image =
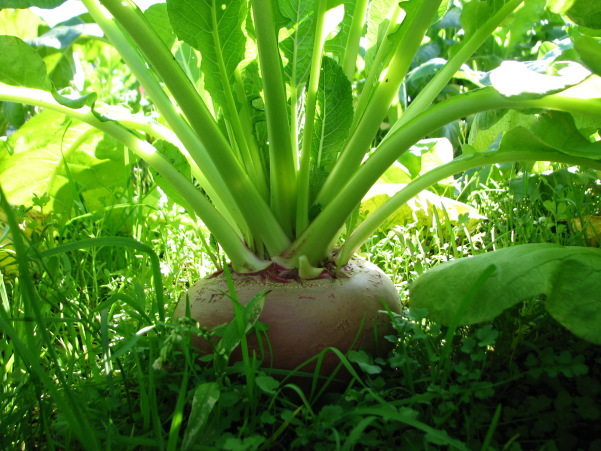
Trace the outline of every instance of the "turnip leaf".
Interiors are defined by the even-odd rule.
[[[573,118],[569,114],[553,112],[541,116],[528,127],[517,126],[505,133],[500,141],[498,151],[503,152],[519,151],[523,152],[534,151],[559,151],[568,155],[588,158],[596,160],[601,159],[601,142],[589,142],[575,127]]]
[[[494,5],[490,2],[479,2],[470,2],[463,5],[460,21],[465,33],[464,40],[468,40],[476,31],[480,25],[486,21],[486,19],[494,14]]]
[[[311,190],[313,199],[321,187],[323,182],[333,166],[348,135],[353,118],[353,110],[351,86],[342,69],[333,59],[324,56],[319,87],[317,95],[316,116],[312,147],[312,183]]]
[[[189,164],[185,157],[181,154],[176,146],[164,140],[159,140],[154,143],[154,145],[157,151],[167,158],[172,165],[177,170],[189,180],[191,180],[191,169]],[[188,212],[192,213],[193,211],[186,200],[156,171],[152,171],[154,180],[161,189],[167,196],[171,200],[177,204],[185,208]]]
[[[580,64],[572,62],[562,62],[554,64],[548,64],[543,59],[532,63],[525,63],[514,61],[505,61],[497,68],[490,72],[489,79],[492,86],[505,96],[521,100],[537,98],[562,91],[583,81],[590,75],[590,71]]]
[[[106,156],[106,141],[102,140],[103,136],[88,125],[73,121],[65,122],[64,116],[49,110],[45,110],[35,116],[9,137],[6,144],[12,155],[7,153],[0,155],[0,177],[4,190],[14,204],[30,205],[33,195],[50,194],[52,201],[48,208],[54,211],[59,217],[70,214],[75,202],[83,201],[90,212],[105,207],[105,199],[110,198],[114,192],[127,184],[129,175],[126,165],[114,158],[97,158],[95,154],[99,146],[103,146],[99,156]]]
[[[167,5],[164,3],[156,3],[144,11],[144,14],[146,18],[168,48],[171,48],[175,41],[176,37],[168,16]]]
[[[545,297],[545,307],[553,317],[576,335],[594,343],[601,344],[601,249],[581,247],[564,247],[554,244],[539,243],[516,246],[453,261],[439,265],[418,278],[411,287],[411,308],[428,308],[431,319],[447,325],[458,318],[459,324],[471,324],[491,320],[508,308],[522,301],[539,296]],[[473,285],[484,271],[491,272],[478,287]],[[468,295],[474,288],[475,296],[468,300]]]
[[[44,9],[51,9],[56,7],[66,2],[68,0],[0,0],[0,9],[9,8],[14,8],[19,9],[28,8],[32,6],[38,7]]]
[[[60,217],[71,215],[75,202],[83,202],[87,211],[95,211],[112,202],[106,202],[122,187],[126,187],[129,176],[127,167],[112,154],[109,159],[106,146],[109,142],[102,140],[103,136],[90,126],[76,121],[65,122],[65,116],[49,110],[45,110],[35,116],[7,139],[6,145],[9,152],[0,154],[0,178],[7,197],[15,204],[31,205],[33,194],[41,195],[47,193],[53,199],[47,208]]]
[[[100,38],[104,35],[97,24],[85,23],[77,23],[70,25],[63,25],[55,27],[42,35],[36,38],[27,39],[27,43],[35,47],[45,47],[60,50],[64,50],[70,46],[81,36],[91,36]]]
[[[344,9],[344,14],[341,21],[338,25],[336,34],[326,42],[325,47],[326,52],[334,57],[337,61],[342,62],[346,51],[348,38],[350,33],[357,0],[350,1],[345,1],[343,5]],[[330,4],[327,6],[334,6]]]
[[[50,91],[52,87],[46,71],[46,66],[43,60],[35,50],[19,38],[12,36],[0,36],[0,82],[13,86],[25,87]]]
[[[289,27],[294,27],[289,32],[289,36],[281,42],[280,46],[282,51],[288,62],[285,67],[285,73],[289,80],[291,86],[301,86],[308,81],[315,35],[315,13],[317,1],[313,0],[300,2],[279,0],[278,2],[280,10],[284,17],[290,19]]]
[[[0,36],[0,82],[12,86],[22,87],[43,90],[52,93],[56,100],[60,103],[70,108],[79,108],[85,105],[92,106],[96,99],[96,93],[90,93],[82,97],[76,98],[65,97],[57,93],[47,73],[46,65],[40,55],[33,48],[17,37],[11,36]]]
[[[598,75],[601,75],[601,43],[597,40],[588,36],[578,36],[574,38],[574,48],[579,54],[584,64],[591,70]]]
[[[244,59],[246,38],[241,28],[246,18],[247,12],[246,2],[235,0],[222,1],[218,2],[209,0],[194,2],[186,0],[170,0],[167,5],[170,20],[177,37],[201,52],[201,68],[204,74],[205,86],[214,100],[228,112],[226,93],[235,82],[234,73],[240,62]]]
[[[380,0],[382,1],[372,2],[369,6],[369,12],[366,26],[365,45],[366,49],[365,54],[365,72],[369,73],[374,62],[378,48],[391,38],[386,35],[389,30],[390,20],[395,9],[398,8],[398,2],[394,0]]]
[[[581,134],[576,127],[574,119],[570,114],[561,112],[549,112],[546,114],[540,115],[531,128],[531,131],[550,147],[570,155],[595,159],[601,159],[601,142],[597,141],[591,142]]]

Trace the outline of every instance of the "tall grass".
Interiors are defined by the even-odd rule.
[[[188,343],[189,333],[200,332],[195,322],[170,320],[174,305],[192,282],[215,270],[215,248],[211,258],[194,239],[201,227],[166,202],[152,208],[132,205],[126,226],[113,222],[116,212],[110,209],[99,215],[84,215],[64,225],[47,216],[21,230],[13,207],[1,195],[10,238],[17,271],[4,273],[0,283],[0,381],[0,449],[270,449],[311,447],[315,449],[400,448],[518,449],[518,445],[530,448],[593,443],[592,425],[601,418],[601,352],[558,328],[535,300],[509,311],[490,324],[448,328],[427,321],[425,312],[412,310],[391,319],[395,327],[395,351],[383,359],[360,352],[337,356],[354,376],[345,384],[316,380],[312,391],[303,391],[289,379],[278,381],[251,361],[227,364],[224,372],[217,372],[209,359],[199,359]],[[583,245],[582,234],[573,229],[569,218],[599,213],[599,185],[594,174],[578,174],[559,183],[552,176],[523,174],[518,178],[479,186],[471,179],[458,186],[461,199],[477,206],[488,219],[474,225],[464,219],[453,223],[441,214],[428,226],[405,225],[378,232],[361,251],[391,275],[405,300],[412,279],[437,263],[523,242],[547,241]],[[572,416],[563,420],[560,405],[566,405]]]

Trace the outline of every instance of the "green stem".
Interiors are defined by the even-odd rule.
[[[479,25],[477,29],[470,39],[459,46],[459,50],[454,54],[411,103],[405,112],[397,122],[389,129],[389,134],[397,130],[427,108],[435,100],[437,96],[453,77],[465,62],[502,23],[512,12],[522,4],[524,0],[509,0],[500,10],[481,25]]]
[[[202,151],[203,145],[167,94],[163,86],[159,83],[142,58],[139,51],[124,35],[111,16],[99,4],[96,0],[82,0],[91,15],[117,50],[134,75],[141,84],[157,109],[173,131],[172,135],[176,136],[183,146],[177,146],[185,155],[193,169],[193,173],[221,213],[227,218],[231,220],[231,224],[236,224],[243,233],[248,236],[248,227],[244,218],[223,178],[219,177],[217,169],[207,154]],[[153,136],[160,130],[156,127],[151,126]],[[137,126],[132,128],[143,130],[148,126],[141,128]],[[199,176],[200,168],[204,171],[203,175]],[[176,144],[171,138],[166,141]],[[132,117],[128,122],[137,120]],[[122,117],[111,114],[112,117]],[[162,138],[161,134],[157,135]]]
[[[269,196],[269,191],[266,174],[263,167],[262,160],[257,143],[255,139],[248,99],[247,98],[241,73],[239,67],[234,71],[235,81],[234,87],[236,96],[240,105],[240,110],[237,116],[241,125],[243,134],[245,135],[250,159],[249,172],[253,172],[257,187],[262,196],[267,200]]]
[[[297,178],[295,161],[290,136],[290,125],[288,121],[288,107],[282,65],[278,45],[278,38],[274,25],[274,20],[271,1],[263,0],[253,0],[252,7],[256,35],[259,61],[262,75],[266,117],[269,140],[271,204],[272,209],[282,228],[291,239],[293,235]]]
[[[340,187],[349,176],[357,170],[370,146],[374,137],[388,111],[394,97],[398,95],[398,90],[423,39],[436,13],[441,0],[424,0],[416,10],[409,10],[401,26],[403,35],[387,69],[381,76],[379,83],[350,138],[346,144],[339,158],[324,184],[317,198],[316,203],[325,206],[334,198]]]
[[[422,191],[447,178],[459,173],[472,169],[494,164],[507,163],[519,161],[551,161],[559,163],[589,167],[594,169],[601,170],[601,161],[568,155],[558,151],[523,151],[497,152],[482,152],[478,154],[460,157],[448,163],[431,170],[411,182],[372,213],[352,233],[342,247],[336,259],[338,264],[344,265],[368,238],[373,235],[386,220],[407,202]]]
[[[383,70],[385,70],[396,50],[400,44],[401,39],[392,39],[400,26],[398,22],[400,13],[404,11],[399,5],[395,5],[390,14],[388,21],[388,26],[385,33],[385,37],[379,45],[375,56],[371,64],[371,67],[364,83],[363,88],[359,96],[351,129],[354,130],[357,126],[364,113],[366,108],[378,85],[378,81]]]
[[[191,174],[194,178],[207,193],[217,209],[224,217],[238,232],[240,236],[249,237],[250,233],[238,209],[233,211],[231,208],[220,208],[224,201],[220,197],[206,178],[204,174],[192,158],[187,149],[176,134],[168,128],[158,123],[151,121],[144,117],[139,117],[128,115],[111,113],[104,115],[108,118],[119,123],[127,128],[145,133],[155,138],[161,139],[177,147],[187,161],[190,166]]]
[[[50,93],[40,90],[11,86],[0,83],[0,99],[20,103],[24,103],[44,108],[51,109],[88,124],[111,136],[126,146],[163,176],[184,199],[214,235],[229,257],[237,272],[254,272],[267,266],[269,264],[253,254],[239,237],[236,231],[204,196],[198,192],[197,188],[179,172],[150,144],[137,138],[133,133],[116,122],[99,120],[89,107],[85,107],[78,109],[72,109],[58,103]]]
[[[234,94],[230,83],[223,52],[216,52],[217,63],[221,78],[224,82],[222,84],[223,92],[226,103],[225,107],[227,114],[224,116],[229,123],[233,132],[234,139],[230,140],[237,145],[241,163],[249,176],[258,190],[263,196],[267,196],[267,189],[266,180],[256,173],[255,168],[250,150],[250,146],[239,115],[234,97]],[[222,48],[221,40],[219,34],[219,24],[216,14],[217,8],[211,8],[212,14],[211,18],[213,31],[212,35],[215,46],[218,50]],[[246,98],[245,94],[241,101],[245,103]]]
[[[290,136],[292,152],[295,157],[294,162],[296,168],[299,168],[299,150],[298,145],[299,129],[298,131],[299,123],[299,116],[300,98],[302,91],[302,86],[298,86],[295,82],[295,75],[294,72],[289,81],[290,109]],[[292,70],[296,72],[296,67]]]
[[[161,39],[154,31],[138,8],[128,0],[102,0],[102,3],[126,30],[172,94],[202,144],[200,149],[187,149],[192,155],[201,151],[208,154],[216,169],[216,174],[205,174],[209,180],[219,178],[226,182],[225,187],[231,194],[233,200],[242,213],[253,236],[263,241],[271,255],[276,255],[290,244],[290,240],[238,161],[206,105],[202,100],[195,87],[176,61]]]
[[[297,203],[296,226],[297,233],[301,233],[308,225],[309,213],[310,169],[311,156],[316,109],[316,102],[321,70],[323,53],[325,42],[324,29],[327,0],[320,0],[317,9],[315,19],[316,26],[309,81],[307,89],[305,104],[304,125],[299,174]]]
[[[365,23],[367,8],[369,1],[367,0],[358,0],[355,5],[353,12],[353,17],[346,45],[342,63],[342,67],[345,74],[350,81],[354,79],[357,57],[360,46],[360,40],[363,35],[363,30]]]
[[[438,104],[416,117],[379,146],[366,162],[352,176],[347,178],[338,188],[338,193],[302,234],[282,256],[292,262],[297,261],[300,256],[306,256],[310,263],[317,264],[327,257],[328,247],[343,225],[346,219],[385,170],[397,160],[401,154],[429,133],[453,121],[485,110],[505,108],[539,108],[566,111],[573,113],[601,115],[601,99],[586,99],[586,86],[578,85],[560,93],[530,100],[515,100],[503,96],[491,87],[473,91],[453,97]]]

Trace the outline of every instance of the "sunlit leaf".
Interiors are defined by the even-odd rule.
[[[490,83],[504,96],[523,99],[540,97],[561,91],[582,82],[590,75],[590,71],[578,64],[566,62],[558,64],[548,69],[547,73],[534,70],[535,65],[512,61],[504,61],[499,67],[490,73]]]
[[[182,449],[186,450],[193,449],[195,445],[201,437],[211,412],[219,399],[221,392],[219,385],[215,382],[205,382],[196,387],[192,401],[191,409],[186,428],[182,444]]]
[[[438,220],[443,224],[447,223],[447,218],[453,226],[465,223],[469,230],[485,217],[480,215],[477,209],[469,205],[444,196],[440,196],[429,191],[424,191],[411,199],[399,209],[382,224],[381,228],[385,230],[398,225],[411,225],[415,227],[435,227]],[[365,216],[373,212],[406,186],[405,184],[391,183],[378,183],[372,187],[362,201],[361,206],[361,211]]]
[[[494,110],[494,111],[478,113],[474,118],[468,138],[468,142],[475,150],[482,151],[492,148],[497,148],[500,140],[504,133],[516,127],[521,126],[529,128],[536,119],[535,115],[525,114],[515,110],[503,111]]]
[[[553,244],[540,243],[516,246],[457,260],[439,265],[418,278],[411,287],[411,307],[427,308],[432,319],[443,324],[448,324],[457,319],[460,324],[470,324],[491,320],[508,308],[524,300],[539,296],[545,296],[545,305],[550,314],[564,326],[580,337],[601,345],[601,328],[598,327],[601,321],[601,250],[582,247],[564,247]],[[479,280],[485,272],[489,275]]]
[[[7,8],[28,8],[32,6],[38,7],[44,9],[51,9],[56,7],[66,2],[68,0],[0,0],[0,9]]]
[[[234,72],[245,56],[245,45],[246,39],[241,27],[245,20],[247,12],[247,3],[240,0],[227,0],[218,2],[207,0],[192,2],[185,0],[172,0],[167,4],[170,20],[177,37],[201,52],[202,57],[201,66],[204,75],[205,87],[211,94],[214,101],[227,110],[227,103],[224,91],[235,83]]]
[[[445,138],[433,138],[422,140],[413,146],[406,152],[402,155],[399,161],[409,172],[414,178],[436,167],[449,162],[453,159],[453,148],[449,140]],[[438,183],[447,183],[452,180],[447,180]]]
[[[59,50],[65,49],[72,45],[79,37],[84,36],[103,37],[103,32],[97,24],[85,23],[78,23],[80,24],[68,25],[63,25],[55,27],[38,37],[26,40],[29,44],[35,47],[46,47]]]
[[[574,46],[577,52],[578,52],[584,63],[588,68],[598,75],[601,75],[601,43],[597,40],[591,37],[585,36],[579,36],[574,39]]]
[[[52,87],[47,75],[45,64],[37,52],[23,41],[17,37],[9,36],[0,36],[0,82],[13,86],[32,88],[49,91]]]
[[[337,61],[342,62],[346,48],[349,33],[355,10],[356,0],[346,1],[342,5],[344,9],[342,19],[337,28],[338,28],[336,34],[325,43],[325,51],[333,56]]]
[[[281,13],[290,20],[289,26],[294,27],[289,30],[289,37],[282,40],[280,46],[288,62],[285,67],[285,72],[292,85],[298,86],[306,83],[309,75],[312,53],[315,36],[315,16],[314,12],[317,4],[316,0],[305,1],[301,2],[285,0],[279,0],[278,2]]]
[[[398,162],[396,162],[388,168],[378,181],[378,183],[382,183],[403,184],[409,183],[412,179],[407,168]]]
[[[8,138],[5,151],[0,154],[0,182],[10,202],[14,204],[32,205],[33,194],[41,195],[47,193],[52,200],[45,210],[54,212],[59,216],[70,215],[75,202],[83,201],[87,209],[91,211],[103,208],[114,193],[126,185],[129,175],[127,168],[122,161],[111,159],[98,159],[95,155],[96,147],[102,140],[103,135],[93,130],[90,126],[76,122],[65,122],[65,116],[46,110],[35,116]]]
[[[43,23],[42,19],[32,11],[27,9],[0,9],[0,35],[9,35],[24,39],[34,38],[38,36],[38,29]]]
[[[316,195],[333,166],[348,134],[353,120],[353,105],[351,85],[340,66],[332,59],[328,57],[323,58],[316,108],[317,116],[315,121],[312,148],[312,179],[311,192]]]
[[[176,37],[173,28],[170,23],[166,3],[156,3],[144,11],[144,15],[165,44],[169,48],[173,47]]]
[[[540,116],[527,127],[515,126],[505,133],[499,143],[497,149],[502,152],[557,151],[573,156],[584,157],[596,160],[601,159],[601,142],[597,141],[591,142],[579,132],[572,117],[568,113],[552,112]]]
[[[365,70],[368,74],[370,70],[379,47],[384,43],[387,38],[386,33],[390,24],[390,20],[392,13],[398,6],[398,1],[392,0],[372,1],[369,6],[368,20],[366,25],[365,46]]]

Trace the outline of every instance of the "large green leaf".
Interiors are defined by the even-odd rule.
[[[548,0],[548,6],[552,11],[565,14],[573,22],[578,25],[594,29],[601,29],[601,5],[598,1],[592,0],[574,0],[570,1],[564,0]]]
[[[411,287],[411,308],[427,308],[432,319],[443,324],[472,324],[493,319],[506,309],[522,301],[544,295],[546,308],[553,317],[576,335],[594,343],[601,344],[601,249],[578,247],[563,247],[555,244],[539,243],[521,245],[441,264],[419,277]]]
[[[460,21],[465,34],[464,40],[469,40],[481,24],[485,22],[488,18],[494,14],[495,10],[494,3],[481,1],[477,1],[473,2],[469,2],[463,5]]]
[[[290,20],[288,32],[289,36],[281,41],[281,49],[288,62],[285,67],[285,72],[292,86],[300,86],[307,82],[311,64],[312,53],[315,37],[315,12],[317,4],[317,0],[301,1],[279,0],[278,2],[281,14]]]
[[[259,142],[259,153],[264,170],[267,174],[268,170],[268,146],[264,144],[269,141],[267,134],[267,127],[264,102],[261,94],[263,90],[262,79],[260,75],[258,62],[255,60],[244,66],[242,70],[242,77],[246,99],[239,100],[248,102],[248,109],[249,121],[252,128],[251,132],[255,135],[257,144]]]
[[[81,58],[81,52],[74,58],[74,44],[77,42],[82,42],[82,37],[103,38],[103,32],[97,24],[85,23],[78,18],[74,18],[69,24],[60,25],[55,27],[38,37],[27,39],[26,42],[37,50],[44,61],[48,75],[53,85],[57,89],[61,89],[71,85],[74,79],[76,73],[83,73]],[[81,89],[81,83],[74,83]]]
[[[476,114],[469,132],[468,143],[474,150],[483,151],[498,147],[498,142],[505,133],[519,126],[529,128],[536,119],[536,116],[519,112],[515,110],[503,111],[494,110]]]
[[[443,164],[450,162],[453,158],[453,147],[449,140],[445,138],[433,138],[421,140],[404,153],[398,161],[406,168],[411,176],[415,178]],[[445,184],[452,183],[453,178],[450,178],[440,182]]]
[[[584,157],[594,159],[601,159],[601,141],[590,141],[584,136],[580,132],[577,128],[573,117],[567,113],[550,111],[545,114],[540,115],[532,125],[530,130],[542,141],[550,147],[554,149],[573,156]]]
[[[15,36],[25,40],[26,39],[37,37],[39,28],[44,25],[41,18],[31,10],[23,9],[0,9],[0,35],[6,35]]]
[[[201,66],[204,76],[205,87],[211,94],[214,101],[227,110],[226,90],[235,83],[234,71],[245,57],[245,48],[246,38],[241,28],[246,18],[247,12],[247,3],[240,0],[226,0],[222,1],[206,0],[195,1],[185,0],[170,0],[167,5],[170,20],[177,37],[201,52]]]
[[[601,142],[597,141],[591,142],[580,133],[576,127],[573,118],[568,113],[551,112],[541,115],[528,127],[516,126],[504,134],[497,151],[505,152],[524,151],[559,151],[569,155],[588,158],[596,160],[601,159]]]
[[[80,108],[85,105],[92,106],[96,99],[96,93],[90,93],[82,97],[78,98],[65,97],[57,93],[47,73],[47,69],[43,59],[35,50],[19,38],[12,36],[0,36],[0,82],[13,86],[39,89],[50,92],[54,95],[55,99],[62,104],[71,108]]]
[[[341,67],[332,59],[324,56],[316,105],[316,116],[313,136],[311,165],[312,179],[311,191],[314,196],[319,192],[325,178],[329,174],[348,135],[353,119],[353,105],[351,84],[345,75]]]
[[[326,53],[331,54],[338,62],[342,62],[345,53],[354,13],[357,0],[352,0],[343,2],[344,14],[341,21],[338,25],[337,33],[330,40],[326,41],[325,48]]]
[[[172,47],[176,38],[174,31],[170,23],[166,3],[156,3],[144,11],[144,15],[154,29],[168,48]]]
[[[66,2],[68,0],[0,0],[0,9],[8,8],[12,8],[21,9],[28,8],[33,6],[38,7],[44,9],[51,9],[56,7]]]
[[[51,202],[44,210],[54,212],[60,216],[69,215],[76,204],[88,211],[94,211],[112,204],[115,193],[126,186],[129,175],[127,168],[114,152],[107,152],[107,141],[103,141],[103,135],[85,124],[72,121],[65,121],[65,116],[46,109],[35,116],[19,129],[8,137],[6,144],[0,151],[0,182],[10,202],[14,204],[32,205],[33,194],[40,196],[47,193],[51,198]],[[104,158],[97,158],[96,151]]]
[[[520,53],[525,47],[524,39],[532,29],[544,17],[543,12],[545,5],[545,0],[531,0],[525,2],[507,18],[489,39],[489,43],[497,41],[495,46],[498,50],[494,51],[496,62],[500,51],[505,55],[515,55]],[[499,11],[509,0],[496,0],[494,1],[478,1],[464,2],[461,15],[461,24],[465,31],[464,42],[469,41],[480,28],[483,23]]]
[[[369,73],[376,56],[379,47],[385,43],[390,37],[385,34],[389,31],[390,19],[392,13],[398,6],[398,1],[392,0],[378,0],[370,3],[369,7],[367,25],[366,23],[365,48],[365,72]]]
[[[12,36],[0,36],[0,82],[13,86],[32,88],[50,91],[52,86],[48,78],[44,62],[36,51],[19,38]]]
[[[398,225],[404,226],[409,225],[413,227],[437,227],[437,223],[454,226],[465,224],[471,231],[485,217],[479,214],[477,209],[467,204],[425,190],[412,198],[398,209],[381,224],[380,229],[386,230]],[[372,187],[363,199],[360,206],[361,213],[366,216],[375,211],[407,185],[400,183],[378,183]],[[443,231],[447,230],[443,226]]]
[[[528,151],[558,151],[573,156],[589,158],[595,160],[601,159],[601,142],[589,138],[597,133],[601,125],[596,119],[578,115],[572,115],[564,112],[552,111],[537,115],[528,115],[512,110],[501,116],[492,126],[486,123],[488,115],[484,113],[477,115],[470,133],[469,146],[464,146],[464,152],[483,151],[499,151],[503,152]]]
[[[60,50],[65,49],[72,45],[80,36],[90,36],[98,38],[104,37],[100,28],[95,24],[81,22],[69,25],[62,25],[54,27],[47,32],[38,37],[27,40],[27,43],[35,47],[46,47]]]
[[[572,62],[560,62],[552,64],[548,61],[539,60],[539,61],[526,63],[514,61],[504,61],[498,68],[491,71],[489,77],[492,86],[499,91],[502,95],[516,99],[529,99],[538,98],[562,91],[583,81],[590,75],[590,71],[578,63]]]
[[[574,38],[574,47],[580,56],[585,65],[592,71],[598,75],[601,75],[601,43],[597,40],[588,36],[578,36]]]

